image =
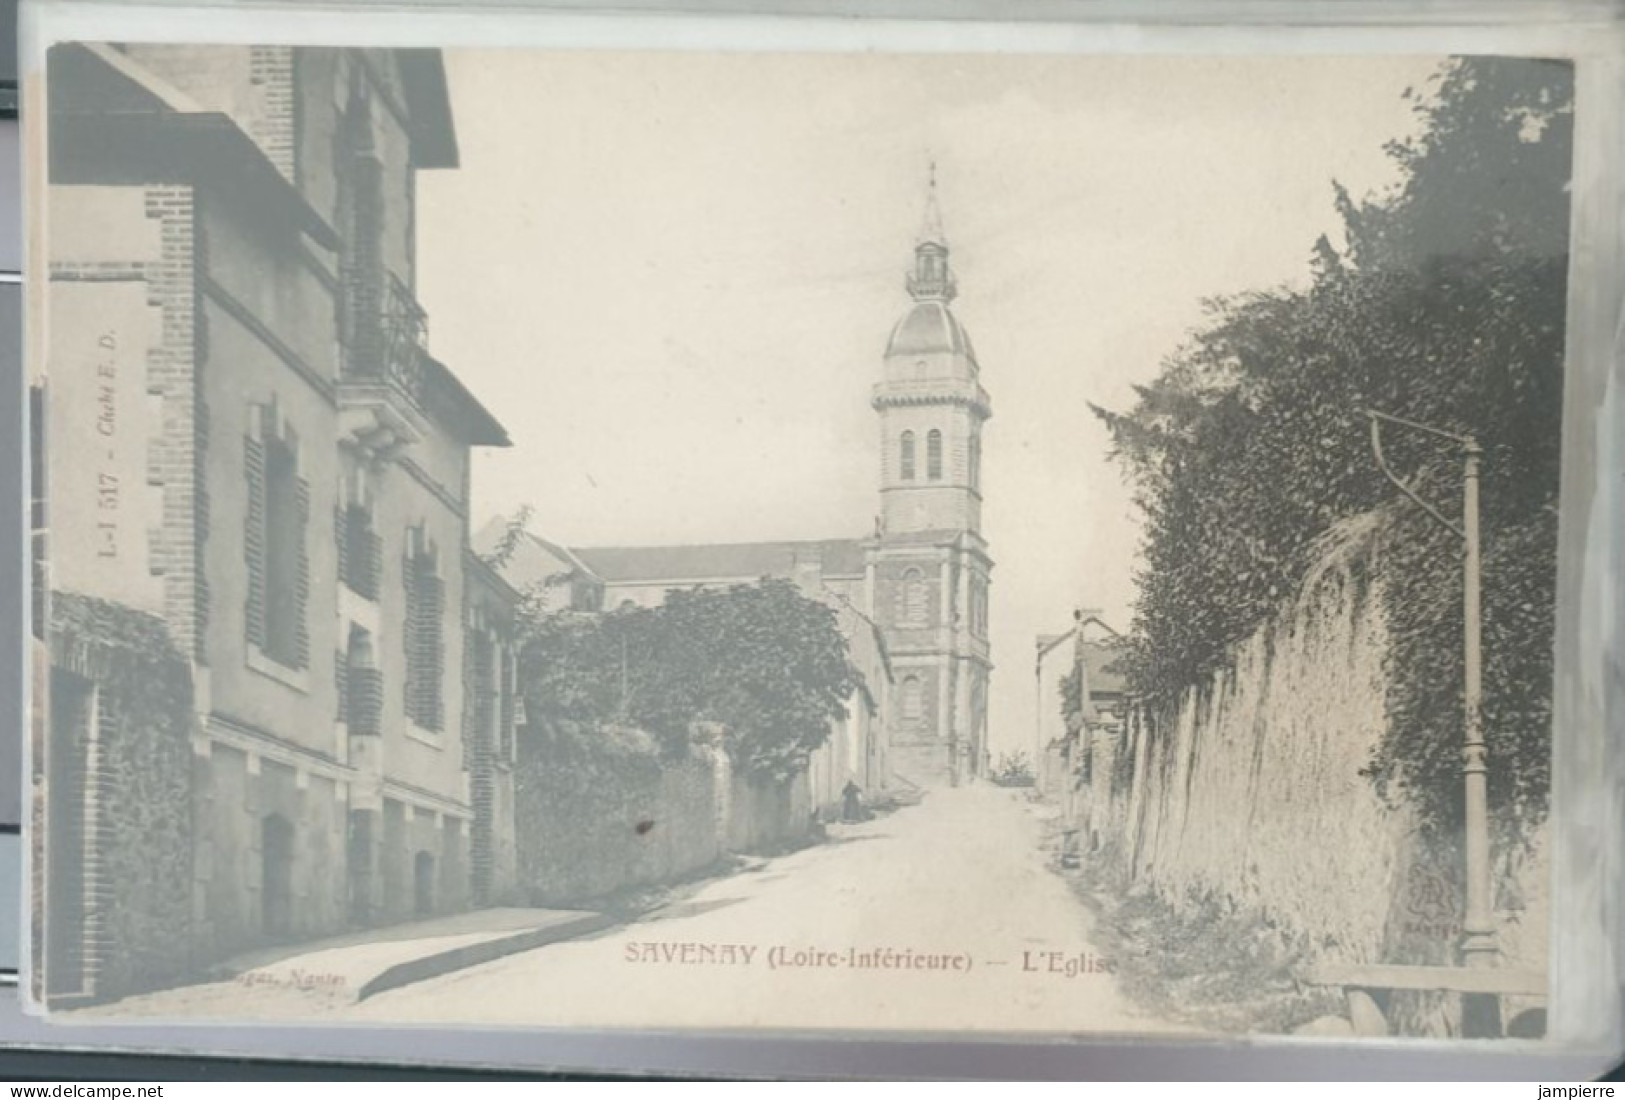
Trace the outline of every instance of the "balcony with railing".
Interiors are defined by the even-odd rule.
[[[349,445],[384,458],[422,438],[429,364],[427,313],[404,282],[390,273],[379,282],[353,277],[348,281],[350,318],[339,387],[339,400]]]
[[[384,371],[392,385],[405,397],[421,408],[423,403],[423,392],[428,343],[428,315],[407,286],[398,277],[390,274],[382,312],[382,353]]]

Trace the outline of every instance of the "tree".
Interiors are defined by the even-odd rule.
[[[696,723],[714,723],[725,730],[725,745],[735,766],[758,775],[784,779],[799,770],[828,737],[831,723],[847,717],[846,703],[859,682],[830,607],[802,595],[789,580],[768,579],[721,590],[672,590],[657,608],[627,608],[594,617],[565,613],[543,616],[530,626],[522,652],[527,712],[598,724],[633,725],[657,736],[669,756],[686,752]]]
[[[523,543],[528,534],[530,524],[534,516],[534,507],[527,503],[519,508],[512,517],[506,518],[502,533],[491,550],[478,556],[484,563],[494,569],[500,570],[506,566]]]
[[[1460,548],[1393,493],[1371,462],[1363,409],[1370,407],[1474,435],[1484,447],[1486,726],[1493,756],[1491,799],[1506,818],[1543,813],[1549,776],[1551,667],[1573,69],[1562,63],[1472,57],[1447,63],[1431,94],[1416,96],[1421,136],[1388,146],[1402,179],[1391,193],[1360,203],[1336,189],[1347,244],[1313,242],[1309,289],[1257,291],[1208,304],[1210,320],[1172,357],[1127,414],[1101,410],[1145,516],[1144,566],[1127,670],[1136,694],[1170,700],[1224,664],[1231,647],[1284,605],[1331,541],[1354,531],[1381,535],[1390,632],[1389,732],[1370,774],[1415,796],[1429,822],[1449,830],[1459,818]],[[1395,436],[1389,450],[1395,467],[1416,472],[1417,491],[1438,501],[1460,500],[1460,459],[1420,439]]]

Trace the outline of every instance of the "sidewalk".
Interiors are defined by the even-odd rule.
[[[574,910],[501,908],[479,910],[304,943],[263,949],[235,958],[213,968],[206,983],[129,997],[113,1006],[98,1006],[63,1015],[87,1020],[98,1016],[187,1018],[204,1017],[299,1017],[336,1012],[378,993],[564,940],[578,938],[611,926],[615,919],[603,913]]]

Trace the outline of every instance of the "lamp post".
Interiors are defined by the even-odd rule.
[[[1473,437],[1456,434],[1367,408],[1374,458],[1383,475],[1433,520],[1457,536],[1463,543],[1463,601],[1464,647],[1463,738],[1465,909],[1460,947],[1463,965],[1475,968],[1494,967],[1497,957],[1496,934],[1491,910],[1489,836],[1487,801],[1487,751],[1483,733],[1482,690],[1481,555],[1479,501],[1482,449]],[[1382,453],[1381,426],[1386,423],[1448,441],[1457,447],[1463,463],[1462,523],[1458,526],[1425,501],[1391,471]]]

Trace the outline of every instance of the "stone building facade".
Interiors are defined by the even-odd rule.
[[[160,621],[188,670],[190,704],[189,881],[166,884],[188,900],[189,927],[166,932],[190,944],[193,969],[251,947],[456,910],[503,893],[502,757],[512,684],[508,588],[470,562],[468,528],[471,448],[507,445],[505,430],[428,348],[428,318],[414,296],[416,173],[457,167],[457,144],[441,60],[436,50],[74,45],[54,48],[48,66],[48,342],[44,350],[50,589]],[[133,945],[103,942],[96,834],[83,834],[83,860],[68,857],[46,904],[80,913],[79,925],[50,928],[93,952],[116,953]],[[50,982],[53,996],[106,998],[135,983]],[[78,801],[52,810],[81,822],[97,819],[95,785],[80,784]],[[71,741],[71,714],[98,714],[94,704],[53,714],[49,750]],[[96,694],[96,676],[61,668]]]

